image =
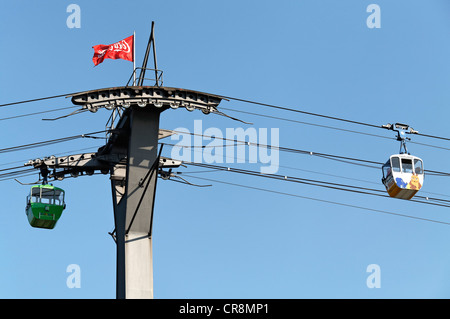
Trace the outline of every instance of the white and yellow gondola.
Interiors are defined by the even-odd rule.
[[[422,188],[424,181],[424,176],[423,161],[418,157],[407,154],[397,154],[390,156],[389,160],[382,166],[383,176],[382,181],[385,186],[388,193],[391,197],[406,199],[410,199]]]
[[[419,158],[408,153],[406,146],[406,140],[411,140],[404,135],[407,134],[418,134],[418,132],[405,124],[396,123],[393,125],[391,124],[383,125],[383,127],[397,132],[397,139],[401,144],[399,154],[391,155],[389,159],[382,167],[383,176],[382,181],[390,197],[404,199],[410,199],[422,188],[424,181],[424,167],[422,159]]]

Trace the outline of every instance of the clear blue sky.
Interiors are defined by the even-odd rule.
[[[94,69],[92,45],[114,43],[136,32],[137,66],[141,64],[152,21],[156,21],[156,44],[159,66],[164,72],[164,85],[265,102],[375,124],[403,122],[426,134],[450,137],[448,126],[450,94],[450,4],[446,0],[418,1],[331,1],[127,1],[20,1],[3,2],[0,17],[2,45],[0,52],[1,79],[0,104],[22,100],[106,87],[125,85],[132,71],[132,62],[108,59]],[[154,280],[154,298],[450,298],[450,274],[449,225],[441,224],[246,189],[215,183],[211,188],[199,188],[159,179],[153,228]],[[67,208],[54,231],[29,227],[24,211],[28,188],[10,180],[0,182],[2,206],[0,244],[0,298],[115,298],[115,245],[108,233],[114,229],[111,193],[108,176],[98,175],[65,180],[54,184],[66,190]],[[279,128],[281,146],[383,162],[399,148],[398,141],[228,112],[254,124],[255,128]],[[222,172],[196,174],[196,176],[237,183],[441,221],[450,222],[450,209],[397,200],[343,192]],[[0,149],[8,147],[102,130],[110,113],[104,109],[51,122],[40,118],[67,114],[71,110],[37,116],[0,121]],[[280,153],[280,174],[383,189],[380,170],[300,155]],[[0,154],[0,169],[20,165],[28,160],[56,154],[76,154],[81,149],[95,150],[103,140],[82,139],[40,148]],[[203,128],[248,128],[244,124],[221,117],[178,109],[165,111],[161,118],[161,128],[172,129],[183,127],[193,131],[195,120],[202,120]],[[392,137],[394,133],[225,100],[221,106]],[[409,143],[409,150],[424,160],[426,169],[448,172],[449,150]],[[70,106],[70,99],[62,98],[1,108],[0,118]],[[449,199],[449,177],[427,176],[420,194]],[[366,7],[373,2],[381,7],[381,28],[368,28]],[[75,263],[81,268],[81,288],[68,289],[66,267]],[[67,28],[67,9],[72,2],[81,7],[81,28]],[[369,289],[366,283],[370,263],[380,265],[382,287]],[[416,136],[412,141],[450,148],[449,142]],[[229,166],[259,170],[261,163],[233,164]],[[33,182],[38,178],[34,176],[21,178],[25,182]],[[179,171],[193,171],[199,169],[188,167]],[[170,157],[170,146],[163,154]]]

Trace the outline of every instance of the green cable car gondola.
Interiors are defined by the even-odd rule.
[[[66,206],[64,200],[64,190],[49,184],[44,184],[42,185],[38,185],[32,186],[30,193],[27,197],[26,213],[29,222],[32,227],[51,229],[54,228],[61,215]]]

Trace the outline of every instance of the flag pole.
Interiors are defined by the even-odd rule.
[[[157,60],[156,55],[155,38],[154,27],[154,23],[152,23],[152,32],[151,30],[153,45],[153,52],[154,62],[155,74],[156,86],[159,86],[158,73]]]
[[[143,62],[142,67],[140,70],[140,74],[137,85],[139,86],[143,85],[144,77],[145,77],[145,73],[147,66],[148,58],[151,46],[151,44],[154,38],[153,36],[154,28],[154,21],[152,21],[152,24],[151,31],[147,46],[146,51]],[[156,65],[155,68],[156,70]]]
[[[133,33],[133,86],[136,86],[136,76],[135,59],[135,40],[136,42],[135,34],[135,30]]]

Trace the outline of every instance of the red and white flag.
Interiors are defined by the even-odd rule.
[[[133,59],[133,48],[134,36],[132,35],[120,41],[110,45],[101,45],[103,44],[93,46],[94,52],[93,61],[95,66],[103,62],[103,60],[107,58],[114,59],[122,59],[134,62]]]

